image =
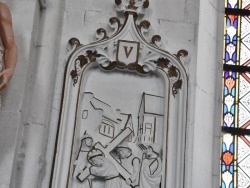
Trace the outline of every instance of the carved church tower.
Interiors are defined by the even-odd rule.
[[[158,140],[157,135],[159,135],[159,131],[160,131],[158,127],[163,123],[164,118],[164,98],[162,97],[149,94],[143,93],[141,101],[141,103],[138,115],[138,134],[137,139],[138,145],[144,145],[148,146],[152,143],[160,143],[160,140]]]

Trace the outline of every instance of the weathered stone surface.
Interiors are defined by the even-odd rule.
[[[123,17],[115,12],[115,5],[113,0],[64,0],[60,1],[61,20],[59,24],[62,28],[59,32],[52,36],[54,29],[45,27],[52,24],[48,20],[47,24],[40,15],[39,2],[34,0],[11,0],[7,1],[12,13],[15,35],[19,53],[18,62],[15,73],[8,88],[0,94],[3,96],[3,104],[0,110],[0,183],[0,187],[6,188],[11,187],[11,182],[19,183],[15,180],[16,167],[12,165],[17,161],[18,150],[15,155],[16,146],[21,145],[15,141],[22,141],[23,120],[28,116],[30,111],[39,114],[39,109],[30,110],[26,109],[35,98],[30,98],[30,92],[34,85],[34,78],[37,74],[41,76],[41,85],[48,83],[53,85],[52,89],[47,85],[43,90],[53,99],[42,109],[49,114],[47,118],[37,116],[37,122],[47,122],[43,124],[47,133],[44,139],[44,163],[40,162],[41,167],[39,185],[43,188],[48,188],[54,150],[54,145],[60,111],[65,62],[67,51],[68,40],[73,37],[78,38],[83,45],[95,41],[95,31],[99,28],[104,28],[108,31],[113,31],[107,25],[109,18],[114,16]],[[212,169],[211,164],[213,159],[218,158],[219,144],[218,133],[213,145],[214,136],[213,129],[215,125],[217,131],[221,118],[214,113],[220,114],[220,92],[214,88],[220,88],[220,69],[219,65],[221,57],[223,30],[222,26],[216,25],[219,18],[219,24],[223,24],[223,5],[215,0],[208,1],[188,0],[152,0],[145,16],[151,23],[152,29],[147,36],[150,40],[153,34],[161,34],[163,45],[170,53],[176,53],[183,48],[189,51],[189,57],[186,61],[185,66],[189,76],[187,145],[191,148],[187,151],[186,159],[188,174],[186,181],[187,188],[195,188],[205,183],[209,187],[217,187],[218,171]],[[45,70],[39,71],[46,62],[42,63],[37,67],[37,51],[45,56],[43,60],[51,60],[51,66],[55,65],[53,75],[49,79]],[[47,0],[47,9],[44,9],[43,14],[57,15],[57,11],[53,13],[56,8],[54,2]],[[55,35],[58,42],[56,47],[51,45],[50,41]],[[43,104],[43,101],[47,99],[47,95],[41,95],[39,104]],[[43,24],[47,33],[43,33],[44,28],[40,28],[39,24]],[[200,161],[200,153],[207,156]],[[178,156],[173,155],[168,160],[172,160]],[[40,34],[45,38],[36,38]],[[37,95],[42,94],[38,89]],[[214,149],[216,154],[212,155]],[[31,132],[37,129],[33,128]]]

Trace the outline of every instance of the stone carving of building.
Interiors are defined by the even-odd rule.
[[[150,94],[143,93],[141,104],[138,116],[138,127],[139,125],[138,132],[138,144],[148,145],[152,143],[160,143],[160,140],[158,140],[160,137],[156,135],[160,135],[160,131],[157,127],[161,125],[163,123],[164,109],[164,98],[159,96],[150,95]]]

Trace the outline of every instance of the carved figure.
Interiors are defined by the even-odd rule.
[[[97,150],[101,152],[104,157],[105,155],[105,159],[108,159],[110,163],[111,163],[115,166],[116,170],[121,176],[122,177],[127,180],[131,175],[113,156],[109,153],[111,152],[126,138],[132,133],[132,131],[131,129],[127,127],[118,135],[105,147],[99,142],[94,145],[95,150]],[[91,176],[90,170],[90,166],[87,166],[77,177],[80,181],[84,181],[90,174]],[[88,158],[90,164],[91,162],[88,155]],[[91,154],[87,154],[89,155]]]
[[[92,181],[91,177],[89,177],[85,180],[84,181],[80,181],[77,177],[85,168],[88,164],[88,160],[87,158],[88,152],[92,149],[93,145],[93,139],[90,135],[85,132],[81,140],[81,145],[78,154],[77,158],[74,163],[73,180],[74,180],[72,183],[72,188],[92,188]]]
[[[140,159],[136,157],[134,157],[131,150],[126,143],[121,143],[116,149],[116,151],[120,164],[126,168],[131,174],[130,178],[125,181],[122,181],[122,188],[127,188],[134,187],[138,186],[139,182],[140,164]]]
[[[13,31],[12,26],[12,22],[10,10],[6,4],[0,2],[0,46],[2,46],[2,50],[4,47],[4,52],[1,50],[3,54],[4,64],[5,68],[6,69],[1,72],[0,73],[0,79],[1,77],[0,84],[0,91],[6,87],[14,72],[17,60],[17,48],[15,43]],[[0,66],[0,70],[2,68],[3,70],[2,66]],[[0,59],[0,63],[1,65],[1,61]]]
[[[120,188],[121,186],[121,179],[119,176],[118,170],[117,170],[115,166],[109,159],[104,157],[104,155],[100,150],[94,149],[90,152],[89,151],[88,157],[89,161],[93,166],[90,167],[90,171],[91,175],[95,176],[98,178],[104,178],[105,180],[105,184],[104,188]]]
[[[160,187],[161,179],[161,174],[162,170],[161,165],[162,165],[161,160],[159,156],[160,151],[160,147],[156,144],[152,144],[148,146],[148,148],[144,154],[141,167],[140,176],[140,182],[139,187],[142,188],[158,188]]]

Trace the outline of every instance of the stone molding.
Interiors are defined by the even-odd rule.
[[[114,165],[122,178],[129,180],[129,175],[123,170],[128,168],[119,164],[112,159],[112,151],[120,145],[131,133],[132,128],[126,128],[118,134],[119,136],[110,141],[108,137],[113,138],[114,135],[107,133],[106,138],[102,137],[105,132],[93,132],[90,127],[83,125],[82,120],[87,118],[90,108],[83,110],[87,105],[83,102],[87,96],[91,98],[89,102],[95,110],[105,112],[105,117],[110,120],[115,116],[111,111],[112,106],[101,100],[94,95],[98,93],[92,93],[96,88],[86,86],[91,77],[87,76],[93,72],[98,72],[96,79],[100,78],[100,75],[116,72],[115,74],[131,74],[133,79],[139,80],[132,75],[144,76],[155,74],[163,80],[164,100],[163,104],[164,110],[163,120],[160,126],[160,130],[164,136],[157,137],[162,153],[159,160],[163,162],[161,188],[172,187],[178,188],[183,187],[185,175],[185,153],[187,93],[187,75],[180,58],[187,55],[187,51],[181,50],[175,55],[161,49],[155,44],[160,40],[160,36],[153,36],[151,42],[146,41],[143,35],[149,27],[149,22],[143,20],[138,26],[136,22],[137,13],[130,8],[125,11],[125,22],[122,26],[118,18],[111,18],[111,24],[115,24],[113,34],[109,37],[106,31],[101,28],[97,30],[97,34],[100,36],[98,41],[87,45],[82,45],[78,39],[74,38],[68,40],[71,46],[65,71],[62,103],[60,115],[56,147],[55,158],[51,180],[51,187],[74,187],[74,182],[85,182],[89,174],[85,175],[85,171],[74,176],[76,162],[79,158],[75,156],[79,150],[80,135],[88,133],[95,134],[100,134],[93,137],[96,142],[93,149],[89,150],[89,158],[96,156],[106,156],[109,163]],[[135,139],[136,144],[132,147],[148,148],[149,144],[141,144],[140,135],[137,135]],[[106,152],[104,144],[110,143],[117,144]],[[103,108],[96,107],[93,97],[97,101],[102,104]],[[100,175],[96,175],[97,180],[104,176]],[[105,89],[104,85],[99,85],[98,88]],[[114,85],[110,84],[111,89],[115,90]],[[118,96],[114,94],[110,98],[117,98]],[[85,167],[91,172],[91,167]],[[117,170],[111,170],[115,175]],[[119,76],[113,79],[120,80]],[[91,120],[91,122],[95,121],[97,117]],[[126,83],[121,80],[121,84]],[[93,165],[88,158],[89,163]]]

